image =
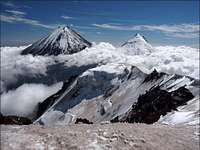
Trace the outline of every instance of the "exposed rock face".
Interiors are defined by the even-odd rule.
[[[86,124],[93,124],[93,122],[91,122],[87,119],[83,118],[77,118],[75,122],[75,124],[83,123]]]
[[[14,116],[3,116],[0,112],[0,124],[11,125],[15,125],[13,124],[18,125],[28,125],[32,123],[33,122],[29,119],[24,117]]]
[[[91,43],[86,40],[73,30],[71,28],[67,27],[60,27],[57,29],[45,38],[38,41],[34,43],[29,47],[22,51],[22,55],[30,54],[35,55],[51,55],[68,54],[72,54],[80,51],[86,48],[91,46]]]
[[[157,80],[166,74],[167,73],[160,72],[162,73],[157,72],[154,68],[154,71],[149,74],[144,80],[143,83],[148,82],[152,81],[151,82],[154,80]]]
[[[137,123],[145,123],[150,124],[155,122],[158,121],[161,115],[166,115],[168,111],[169,112],[176,109],[179,106],[186,104],[186,102],[190,100],[194,97],[190,91],[184,87],[181,87],[176,90],[171,92],[167,92],[166,90],[163,90],[158,86],[152,89],[151,89],[144,94],[139,96],[137,103],[133,104],[132,109],[127,115],[119,120],[119,118],[118,117],[114,118],[111,122],[117,122],[119,121],[132,123],[136,122]]]

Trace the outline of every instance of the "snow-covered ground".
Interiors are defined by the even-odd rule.
[[[185,149],[190,150],[199,150],[199,144],[198,129],[193,126],[181,126],[159,125],[160,124],[152,125],[138,124],[116,123],[113,124],[96,124],[90,125],[82,124],[66,126],[67,125],[43,126],[34,125],[24,126],[1,126],[1,149],[6,150],[16,149],[17,150],[26,150],[28,149],[33,150],[37,149],[39,150],[43,150],[47,149],[54,150],[66,149],[71,150],[71,149],[76,150],[134,150],[181,150]]]

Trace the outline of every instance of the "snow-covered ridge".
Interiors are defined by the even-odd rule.
[[[58,27],[58,28],[45,38],[42,39],[34,43],[29,47],[22,51],[22,54],[44,55],[53,55],[66,54],[70,54],[78,52],[87,47],[91,47],[91,43],[86,40],[73,30],[71,28],[67,27]]]
[[[139,96],[147,91],[153,87],[160,86],[162,90],[170,91],[174,91],[186,85],[191,87],[189,88],[198,90],[198,88],[191,86],[194,80],[189,78],[175,75],[169,75],[164,73],[160,74],[155,71],[151,74],[146,74],[136,67],[128,65],[112,63],[96,67],[88,70],[79,76],[60,98],[57,99],[55,104],[46,111],[35,123],[39,122],[41,124],[52,124],[57,123],[66,124],[73,123],[78,117],[85,118],[93,122],[109,121],[117,116],[125,114],[132,107],[133,103],[137,102]]]

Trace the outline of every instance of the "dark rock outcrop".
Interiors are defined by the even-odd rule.
[[[166,73],[161,72],[157,72],[155,68],[154,71],[147,75],[147,76],[143,82],[143,83],[155,80],[157,80],[162,77],[162,76],[166,74]]]
[[[144,123],[151,124],[159,120],[160,116],[163,115],[163,116],[167,114],[167,112],[171,112],[172,110],[176,110],[177,107],[185,104],[194,97],[192,93],[187,89],[185,87],[181,87],[176,90],[171,92],[167,92],[166,90],[162,90],[159,86],[156,87],[151,89],[144,94],[139,96],[137,103],[133,104],[131,110],[126,116],[121,118],[120,120],[118,116],[117,117],[111,120],[111,122],[124,122],[135,123],[133,122],[140,123]]]
[[[32,124],[32,121],[29,119],[24,117],[16,116],[3,116],[0,112],[0,124],[11,125],[27,125]]]
[[[77,118],[75,122],[75,124],[83,123],[84,124],[93,124],[93,122],[90,122],[88,119],[84,118]]]

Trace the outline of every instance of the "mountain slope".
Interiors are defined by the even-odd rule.
[[[37,55],[51,55],[68,54],[72,54],[80,51],[87,47],[91,47],[91,43],[86,40],[73,30],[71,28],[67,27],[60,27],[54,31],[49,35],[45,38],[38,41],[34,43],[30,46],[24,50],[23,50],[21,54],[24,55],[28,54]]]
[[[127,53],[133,55],[139,55],[150,54],[152,52],[153,48],[148,42],[147,42],[145,37],[140,35],[138,32],[133,38],[128,40],[128,41],[121,45],[121,46],[126,52]]]
[[[131,110],[133,104],[138,102],[139,97],[147,91],[150,93],[152,93],[151,89],[159,86],[161,90],[167,93],[172,92],[175,97],[172,96],[172,103],[177,103],[174,108],[174,104],[169,104],[169,108],[167,108],[167,113],[179,106],[192,99],[197,93],[190,93],[199,89],[193,84],[195,80],[187,77],[175,75],[171,75],[164,73],[159,73],[155,71],[150,74],[145,73],[136,67],[128,65],[122,64],[106,64],[108,65],[99,66],[95,68],[87,70],[76,79],[65,91],[65,92],[56,99],[54,104],[49,107],[46,111],[36,122],[43,124],[53,124],[58,123],[65,124],[74,123],[77,118],[86,118],[90,121],[97,123],[103,121],[109,121],[113,119],[118,116],[123,116]],[[166,113],[162,111],[157,117],[157,121],[161,115]],[[167,97],[163,96],[161,100],[166,101]],[[189,92],[189,96],[185,100],[184,98]],[[183,88],[182,92],[180,92],[179,88]],[[190,86],[190,91],[187,90],[188,86]],[[163,95],[159,95],[155,97],[158,98]],[[146,105],[145,103],[149,101],[145,101],[142,105]],[[178,104],[177,101],[184,101]],[[146,116],[151,115],[147,113]],[[152,120],[156,120],[154,117]]]

